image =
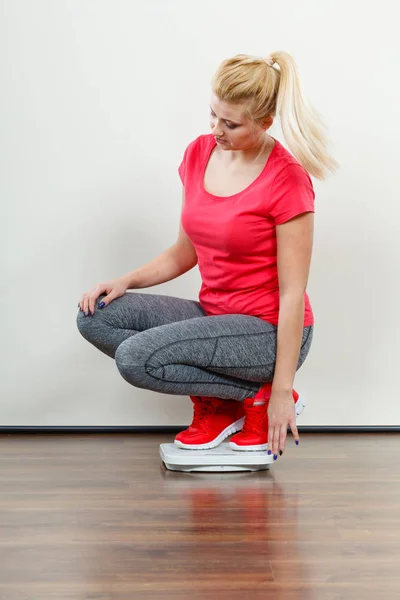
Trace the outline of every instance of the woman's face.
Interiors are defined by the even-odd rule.
[[[264,127],[254,123],[244,116],[245,104],[235,105],[221,100],[213,93],[210,100],[210,123],[211,131],[215,138],[219,147],[224,150],[246,150],[259,148],[265,138],[265,130],[271,126],[273,121],[270,117],[263,122]]]

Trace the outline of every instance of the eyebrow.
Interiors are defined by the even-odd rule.
[[[228,121],[233,124],[239,125],[240,124],[236,122],[229,119],[224,119],[222,120]],[[210,110],[215,113],[212,107],[211,106],[210,104],[209,106]]]

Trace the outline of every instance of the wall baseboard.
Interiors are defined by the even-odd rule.
[[[56,433],[65,434],[73,434],[110,433],[114,434],[116,433],[177,434],[186,428],[186,426],[0,426],[0,434],[52,434]],[[392,426],[298,426],[299,433],[386,433],[400,432],[400,425]]]

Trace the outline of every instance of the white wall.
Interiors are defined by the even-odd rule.
[[[197,135],[208,132],[208,104],[211,77],[222,60],[240,52],[263,56],[279,48],[290,52],[298,62],[306,93],[324,117],[341,171],[323,183],[316,182],[316,233],[309,291],[316,318],[315,336],[311,353],[296,378],[296,386],[308,400],[308,409],[299,423],[307,425],[400,425],[400,410],[396,377],[399,361],[399,115],[399,45],[394,2],[383,0],[379,4],[354,1],[285,0],[281,2],[217,0],[140,2],[125,0],[4,0],[0,3],[1,117],[1,161],[2,317],[0,425],[186,425],[192,413],[188,397],[163,395],[135,388],[122,379],[113,361],[85,341],[76,328],[77,304],[82,294],[96,283],[125,274],[152,259],[175,241],[179,222],[181,186],[177,171],[185,146]],[[200,281],[197,269],[176,280],[146,291],[196,299]],[[280,129],[274,126],[273,134],[283,142]]]

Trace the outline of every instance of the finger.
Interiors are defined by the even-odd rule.
[[[86,316],[90,316],[90,309],[91,295],[93,294],[94,288],[91,291],[84,294],[84,311]]]
[[[279,455],[282,455],[285,448],[285,445],[287,437],[287,426],[282,426],[280,430],[279,450]]]
[[[279,443],[279,427],[274,427],[273,440],[273,451],[274,459],[276,459],[278,455]]]
[[[269,441],[269,448],[270,454],[274,454],[274,433],[275,429],[274,426],[271,426],[270,428]]]
[[[90,296],[89,297],[89,305],[88,307],[91,314],[92,315],[94,315],[95,309],[96,301],[99,295],[99,286],[95,286],[95,287],[91,292]]]
[[[297,428],[296,421],[294,420],[290,423],[290,426],[294,439],[295,442],[298,446],[299,442],[299,434]]]
[[[89,301],[89,309],[92,315],[94,315],[95,309],[95,304],[96,296],[91,295]]]
[[[83,303],[82,308],[85,316],[87,316],[88,312],[88,299],[86,295],[84,295],[83,299]]]
[[[272,425],[269,424],[268,431],[268,454],[271,455],[272,453],[272,448],[273,442],[272,444],[273,438],[273,429]]]

